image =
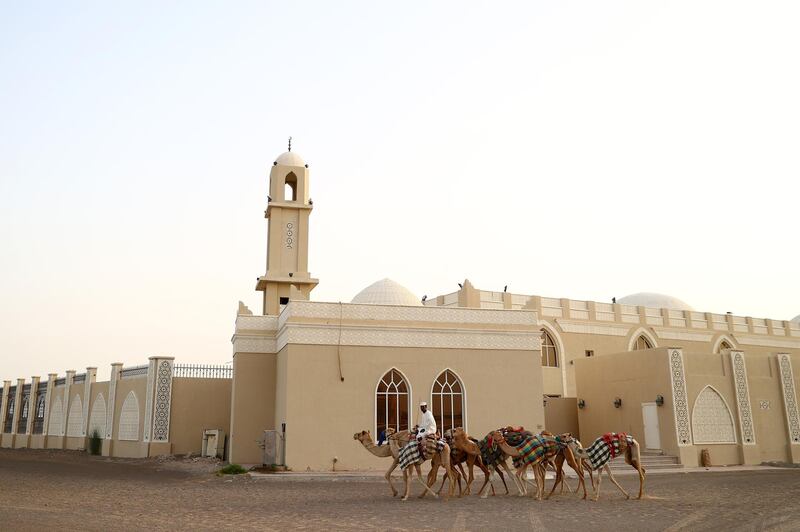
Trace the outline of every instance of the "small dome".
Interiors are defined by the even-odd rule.
[[[389,305],[414,306],[422,306],[420,299],[409,290],[391,279],[385,278],[370,285],[362,290],[352,299],[351,303],[360,304]]]
[[[791,321],[796,323],[800,323],[800,315],[796,315]]]
[[[276,160],[277,164],[286,166],[290,166],[303,167],[305,163],[301,156],[295,152],[287,151],[279,156]]]
[[[680,299],[667,295],[655,293],[640,292],[617,299],[617,303],[628,305],[643,306],[653,308],[663,308],[677,310],[683,310],[690,311],[695,310],[689,305]]]

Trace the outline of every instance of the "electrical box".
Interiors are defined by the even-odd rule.
[[[203,431],[202,454],[203,457],[210,457],[223,458],[224,456],[225,440],[225,432],[221,429],[207,429]]]
[[[264,450],[263,461],[264,465],[275,465],[284,466],[284,443],[283,434],[276,430],[266,430],[264,433],[263,446]]]

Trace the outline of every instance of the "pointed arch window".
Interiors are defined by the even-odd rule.
[[[37,401],[34,419],[33,428],[33,434],[42,434],[44,426],[45,410],[46,397],[44,394],[41,394],[37,397]]]
[[[390,369],[379,382],[376,391],[376,431],[378,435],[388,428],[392,428],[398,432],[409,429],[410,393],[409,387],[403,375],[397,369]]]
[[[691,417],[693,439],[695,444],[736,443],[736,436],[732,414],[726,402],[716,389],[708,384],[696,398]]]
[[[30,396],[28,395],[23,396],[22,407],[18,421],[17,432],[19,434],[25,434],[27,431],[27,424],[29,413],[29,404]]]
[[[652,349],[653,347],[650,341],[646,336],[640,335],[636,340],[633,345],[632,350],[637,350]]]
[[[541,353],[542,359],[541,363],[543,367],[558,367],[558,349],[551,335],[547,331],[543,331],[542,336],[542,340]]]
[[[451,370],[446,370],[439,375],[434,383],[432,391],[432,412],[436,421],[439,433],[442,434],[447,430],[459,427],[465,427],[464,422],[464,414],[465,410],[463,386],[457,376]]]
[[[15,405],[15,397],[11,395],[12,391],[10,391],[8,398],[8,403],[4,425],[4,433],[11,433],[13,422],[14,411]],[[14,389],[12,393],[17,393]]]
[[[733,348],[727,340],[723,340],[720,344],[718,350],[718,354],[723,354],[728,352]]]

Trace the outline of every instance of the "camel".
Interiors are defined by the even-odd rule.
[[[451,466],[450,459],[450,448],[446,442],[441,450],[428,458],[423,458],[423,462],[430,458],[432,469],[437,470],[439,466],[444,467],[447,476],[450,480],[448,495],[444,500],[448,500],[454,493],[455,487],[455,475]],[[392,454],[398,459],[400,455],[400,450],[407,444],[399,435],[403,433],[396,433],[392,428],[386,429],[386,435]],[[412,465],[416,472],[418,481],[423,485],[424,490],[418,498],[423,498],[427,493],[431,493],[435,497],[439,496],[432,491],[427,483],[422,480],[420,463],[416,463]],[[410,466],[403,471],[405,486],[405,493],[401,500],[406,501],[410,494],[410,476],[414,475]]]
[[[644,492],[645,469],[641,464],[640,445],[634,438],[624,433],[607,433],[597,439],[586,449],[578,447],[575,439],[570,437],[564,440],[575,456],[586,461],[590,468],[599,472],[596,486],[593,481],[594,493],[593,501],[599,500],[600,485],[603,469],[607,472],[610,479],[629,500],[630,496],[614,478],[609,465],[610,461],[620,454],[624,453],[626,463],[632,466],[638,472],[640,483],[638,499],[642,499]]]
[[[496,441],[501,450],[508,456],[521,459],[516,469],[516,476],[517,480],[523,487],[519,495],[523,496],[526,494],[525,483],[523,476],[528,466],[532,466],[536,482],[536,499],[540,501],[544,490],[544,480],[543,467],[538,466],[546,459],[544,454],[535,453],[523,454],[520,450],[531,438],[526,439],[520,448],[512,446],[507,442],[502,432],[498,430],[491,433],[492,439]]]
[[[493,431],[479,441],[472,439],[479,446],[484,464],[493,467],[500,477],[506,490],[506,496],[510,493],[503,474],[503,470],[514,482],[520,496],[526,492],[524,483],[520,482],[516,475],[511,472],[507,463],[507,456],[499,446],[493,437]]]
[[[563,471],[563,466],[565,462],[577,473],[579,483],[575,490],[576,494],[579,488],[583,487],[583,499],[587,499],[587,491],[584,476],[584,471],[588,472],[593,487],[594,485],[594,478],[593,471],[587,460],[576,457],[568,445],[563,443],[571,437],[579,448],[583,449],[581,442],[573,437],[570,433],[564,433],[558,437],[562,444],[559,447],[559,454],[556,455],[554,462],[556,477],[554,484],[546,499],[550,498],[559,484],[561,484],[563,494],[563,486],[567,484],[567,489],[571,492],[570,488],[566,481]]]
[[[470,438],[462,427],[458,427],[452,430],[453,443],[456,449],[460,450],[467,455],[467,462],[469,469],[469,477],[467,481],[466,493],[469,494],[471,484],[474,478],[473,473],[473,466],[477,465],[485,475],[485,481],[478,493],[481,498],[486,498],[488,495],[487,485],[491,487],[492,494],[494,495],[494,488],[490,481],[491,472],[483,462],[481,450],[476,440]],[[503,478],[504,486],[505,482]]]
[[[375,456],[382,458],[392,457],[393,461],[390,467],[385,474],[385,478],[389,484],[393,496],[396,496],[398,493],[392,483],[391,474],[398,465],[398,460],[397,455],[392,453],[392,450],[389,445],[383,446],[377,446],[373,441],[369,431],[362,431],[359,433],[355,433],[353,438],[361,443],[365,449]],[[403,431],[407,437],[405,444],[412,438],[408,431]]]

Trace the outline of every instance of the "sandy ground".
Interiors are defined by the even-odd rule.
[[[28,530],[56,527],[67,530],[196,529],[323,529],[562,530],[800,530],[800,470],[772,468],[755,471],[661,474],[648,477],[646,500],[626,500],[606,478],[599,503],[590,502],[565,494],[544,502],[501,495],[483,500],[473,496],[448,501],[413,498],[404,503],[392,497],[383,478],[276,479],[262,480],[248,476],[218,477],[213,473],[219,465],[208,460],[128,460],[88,457],[80,452],[0,450],[0,530]],[[625,488],[635,492],[639,483],[636,476],[618,477]],[[414,485],[412,493],[419,494],[422,488]]]

